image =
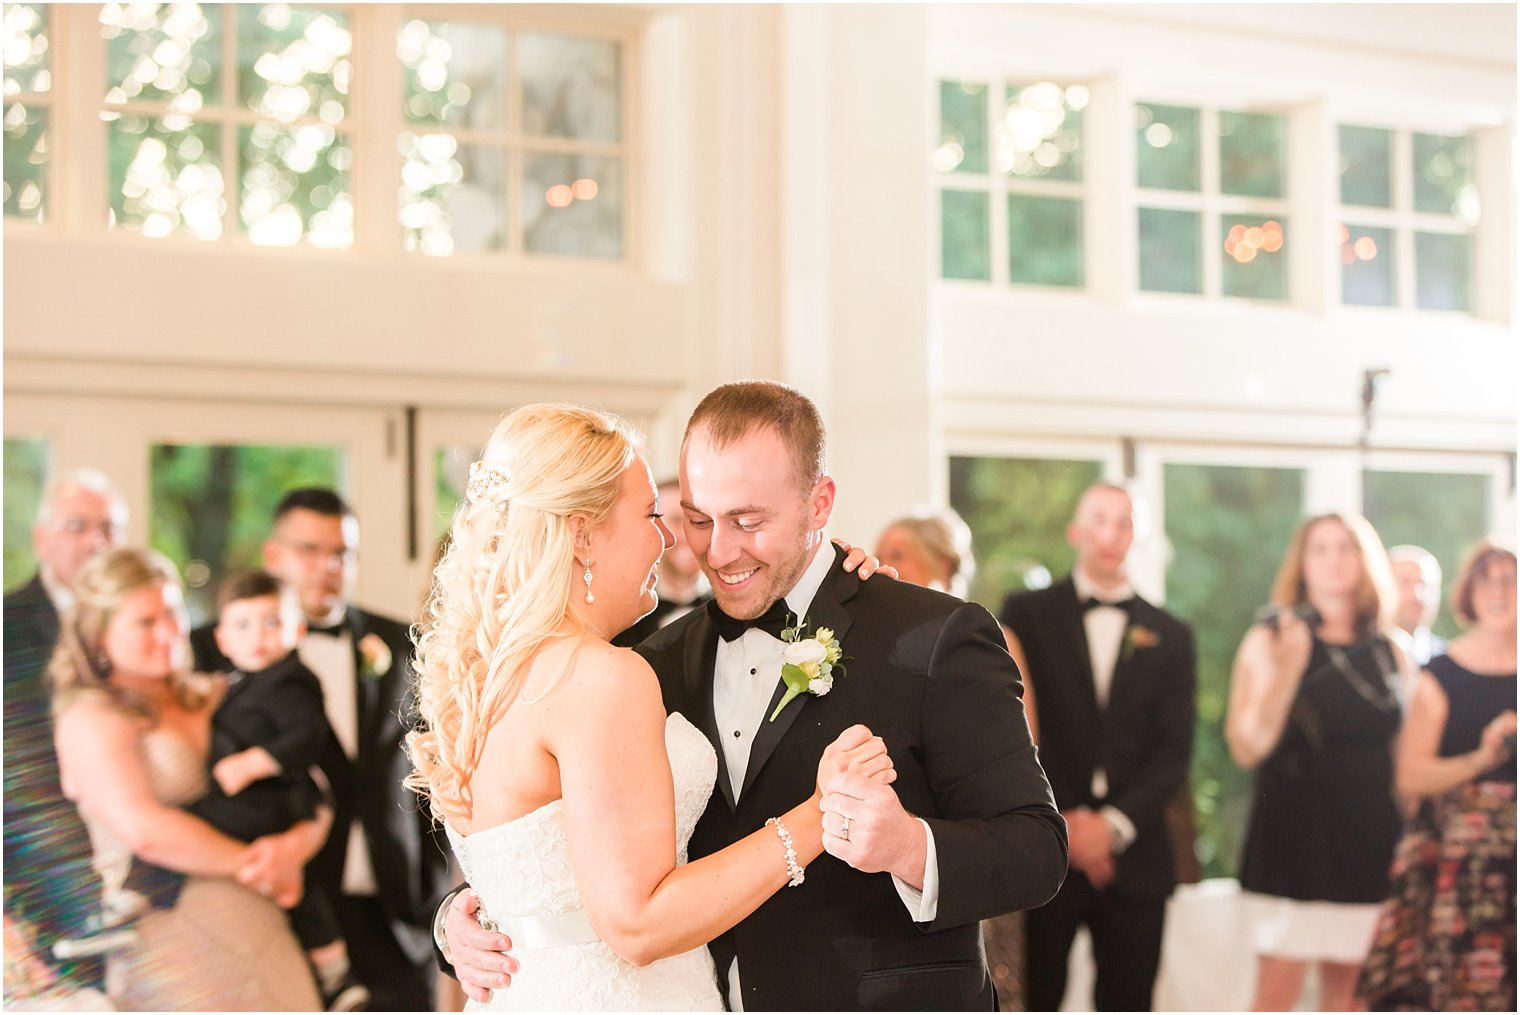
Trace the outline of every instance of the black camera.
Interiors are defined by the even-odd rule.
[[[1268,627],[1274,634],[1278,632],[1280,614],[1282,607],[1269,603],[1259,608],[1255,614],[1254,622]],[[1296,605],[1290,610],[1291,614],[1304,622],[1312,629],[1317,629],[1322,623],[1322,617],[1319,611],[1309,603],[1305,602]]]

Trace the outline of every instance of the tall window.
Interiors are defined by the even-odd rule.
[[[37,561],[33,552],[32,530],[49,471],[49,445],[46,439],[26,437],[6,437],[4,441],[3,470],[3,520],[4,542],[3,587],[9,589],[30,578],[36,571]]]
[[[1473,146],[1469,138],[1353,125],[1339,126],[1341,223],[1339,233],[1343,302],[1347,304],[1466,311],[1471,309],[1472,234],[1481,213],[1472,171]]]
[[[405,68],[404,112],[408,126],[398,144],[403,158],[400,215],[407,249],[435,255],[474,251],[503,251],[611,259],[623,257],[627,150],[623,90],[624,54],[620,41],[476,24],[413,20],[401,28],[396,47]]]
[[[1138,287],[1145,291],[1234,296],[1279,301],[1288,299],[1285,245],[1287,228],[1285,117],[1275,115],[1139,103],[1135,108],[1137,185],[1140,189],[1138,213]]]
[[[1085,280],[1083,237],[1083,111],[1088,101],[1088,88],[1079,84],[940,81],[940,142],[932,160],[940,181],[942,277],[1073,288],[1083,287]]]
[[[354,214],[347,176],[354,156],[344,129],[352,70],[347,13],[277,4],[111,4],[102,5],[99,24],[105,41],[107,87],[101,115],[108,131],[109,225],[153,237],[181,235],[210,240],[237,232],[259,245],[346,248],[352,245]]]
[[[6,3],[3,10],[4,124],[3,204],[5,217],[42,223],[47,215],[48,183],[49,120],[52,97],[52,75],[49,40],[49,4]]]

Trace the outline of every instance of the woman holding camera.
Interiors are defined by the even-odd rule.
[[[1371,1010],[1516,1010],[1516,757],[1516,555],[1487,541],[1474,551],[1461,571],[1452,594],[1453,613],[1470,630],[1450,644],[1447,654],[1433,659],[1418,680],[1399,743],[1396,772],[1399,790],[1418,804],[1398,845],[1392,870],[1393,892],[1383,911],[1358,990],[1360,1000]]]
[[[1404,655],[1387,634],[1393,599],[1390,565],[1380,540],[1365,519],[1355,515],[1327,514],[1308,519],[1295,532],[1273,587],[1272,603],[1278,608],[1247,632],[1235,660],[1225,732],[1233,758],[1254,773],[1253,804],[1239,876],[1247,896],[1258,963],[1254,1010],[1294,1010],[1310,963],[1318,963],[1321,1010],[1345,1011],[1351,1008],[1358,973],[1389,887],[1388,870],[1402,822],[1394,795],[1393,744],[1400,725],[1401,703],[1413,678]]]

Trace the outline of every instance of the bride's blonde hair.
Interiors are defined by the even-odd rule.
[[[406,737],[413,768],[406,785],[428,796],[434,818],[469,817],[474,809],[470,783],[490,729],[519,695],[530,659],[545,641],[576,621],[569,608],[572,585],[579,579],[571,517],[581,515],[592,526],[608,517],[617,498],[621,477],[643,444],[636,430],[616,416],[573,405],[539,404],[516,409],[499,423],[472,470],[466,499],[455,512],[446,552],[438,564],[418,636],[416,657],[418,728]]]

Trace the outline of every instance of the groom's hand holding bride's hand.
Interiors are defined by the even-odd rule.
[[[507,988],[518,967],[517,961],[505,953],[512,945],[507,935],[483,929],[476,916],[480,902],[472,890],[466,889],[457,894],[448,907],[444,920],[444,932],[448,945],[448,959],[453,965],[456,977],[468,997],[477,1002],[488,1003],[492,988]]]
[[[856,771],[844,771],[822,783],[823,843],[825,851],[861,871],[868,873],[888,872],[921,891],[924,875],[927,844],[922,824],[903,808],[897,795],[887,783],[865,777]]]
[[[819,764],[817,786],[817,795],[821,798],[825,785],[836,776],[848,772],[887,786],[896,779],[895,767],[882,739],[873,735],[866,726],[858,724],[845,730],[825,750]]]

